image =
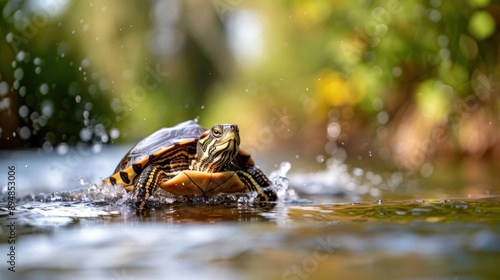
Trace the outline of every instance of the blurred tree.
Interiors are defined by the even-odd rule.
[[[500,153],[498,80],[499,64],[498,42],[500,33],[497,27],[500,11],[500,7],[497,2],[468,0],[456,1],[422,0],[408,1],[298,1],[246,4],[243,8],[262,15],[268,42],[268,59],[252,69],[247,67],[239,82],[240,89],[250,89],[249,85],[258,85],[256,92],[265,96],[253,110],[263,111],[263,116],[258,116],[253,135],[257,134],[260,127],[273,117],[273,109],[286,106],[295,117],[296,130],[292,141],[274,140],[274,145],[291,150],[302,147],[301,154],[313,156],[326,152],[331,155],[348,151],[350,155],[375,155],[385,160],[392,159],[409,169],[417,169],[427,160],[435,156],[449,156],[465,154],[474,157]],[[234,85],[211,104],[222,103],[234,92]]]
[[[71,6],[63,1],[51,2],[49,6],[39,6],[37,2],[29,1],[9,1],[2,5],[2,15],[0,23],[1,34],[3,39],[0,43],[3,58],[0,62],[1,84],[7,90],[3,92],[3,103],[9,100],[9,105],[3,107],[0,111],[2,122],[0,126],[2,130],[0,141],[2,148],[43,147],[47,150],[60,143],[66,143],[73,145],[80,142],[84,143],[107,142],[107,130],[110,124],[103,126],[102,118],[113,118],[106,113],[110,111],[109,98],[102,87],[95,86],[89,66],[90,62],[83,51],[62,23],[68,15],[63,12]]]
[[[223,77],[228,79],[231,73],[231,59],[227,57],[226,44],[217,15],[209,3],[169,1],[155,1],[149,4],[117,1],[91,2],[65,1],[3,1],[0,31],[4,39],[0,43],[3,57],[0,63],[0,100],[1,134],[0,143],[2,148],[42,147],[48,151],[59,145],[99,145],[117,140],[134,141],[163,126],[169,126],[185,120],[195,118],[201,111],[206,99],[206,90],[214,80]],[[199,11],[200,4],[206,7]]]

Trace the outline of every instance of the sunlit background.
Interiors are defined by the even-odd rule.
[[[282,160],[321,163],[332,157],[342,160],[373,161],[428,176],[432,174],[436,162],[449,164],[471,159],[489,162],[500,159],[500,87],[499,39],[500,5],[496,1],[482,0],[443,1],[439,0],[386,1],[354,0],[319,1],[247,1],[239,0],[191,1],[164,0],[152,1],[71,1],[62,0],[27,1],[1,1],[0,39],[0,148],[6,150],[32,149],[64,155],[72,148],[97,154],[107,145],[130,145],[162,127],[168,127],[190,118],[207,127],[219,122],[234,122],[240,125],[243,147],[257,157],[274,157]]]
[[[0,271],[4,279],[330,279],[499,279],[500,237],[500,5],[499,0],[161,0],[139,1],[107,0],[0,0]],[[279,198],[276,203],[252,203],[251,194],[220,196],[213,199],[173,197],[158,191],[144,210],[136,210],[122,187],[101,184],[133,145],[162,127],[170,127],[191,118],[207,128],[219,122],[239,124],[242,148],[250,152],[257,165],[268,175]],[[15,259],[16,273],[8,271]]]

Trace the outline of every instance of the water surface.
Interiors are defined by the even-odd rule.
[[[478,188],[464,187],[451,192],[417,182],[415,178],[395,171],[385,174],[347,167],[337,162],[321,171],[304,173],[293,173],[293,168],[287,175],[278,167],[273,179],[287,185],[290,179],[290,189],[280,191],[281,201],[259,206],[242,200],[208,205],[200,201],[175,202],[163,200],[160,206],[139,212],[126,203],[126,197],[120,189],[108,189],[94,184],[87,178],[78,181],[78,172],[68,172],[61,180],[67,186],[55,192],[42,179],[38,184],[19,186],[18,203],[13,214],[9,210],[4,192],[0,204],[0,243],[2,279],[189,279],[333,279],[472,279],[497,278],[500,272],[496,265],[500,260],[500,197],[495,185]],[[7,255],[12,245],[8,224],[15,220],[16,272],[8,272]],[[48,176],[39,170],[28,175],[25,170],[23,181],[36,182],[36,176]],[[81,171],[99,178],[101,165]],[[28,170],[36,168],[37,161],[26,155]],[[10,157],[19,169],[23,169],[23,157]],[[50,171],[50,163],[58,162],[56,157],[43,167]],[[94,159],[82,158],[82,165]]]

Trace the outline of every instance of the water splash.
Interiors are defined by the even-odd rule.
[[[112,203],[116,202],[121,205],[127,198],[127,193],[125,189],[119,185],[113,185],[105,183],[95,184],[97,183],[88,183],[81,179],[80,178],[79,182],[84,184],[86,188],[85,199],[91,201],[104,201]]]
[[[366,172],[360,168],[354,168],[351,172],[347,165],[336,159],[332,158],[327,160],[327,167],[325,170],[311,173],[296,173],[289,176],[291,186],[299,192],[309,195],[324,195],[338,197],[344,197],[353,200],[357,200],[362,196],[367,195],[371,197],[377,198],[382,194],[379,187],[389,185],[389,182],[384,182],[383,177],[372,172]]]
[[[229,203],[248,204],[254,203],[258,196],[258,192],[240,193],[234,193],[228,194],[222,193],[214,197],[209,198],[203,197],[191,197],[175,196],[159,188],[158,188],[155,194],[148,199],[148,207],[160,207],[176,203],[182,203],[189,202],[202,205],[220,205]],[[127,193],[120,185],[109,185],[105,183],[100,185],[92,184],[87,184],[81,177],[79,180],[80,184],[87,186],[87,199],[94,200],[116,201],[117,204],[128,204],[133,202],[133,197],[132,193]],[[279,200],[294,200],[299,198],[293,189],[288,189],[288,181],[287,174],[291,167],[290,162],[282,162],[278,170],[272,172],[269,178],[272,183],[271,188],[277,193]]]
[[[287,174],[290,170],[292,166],[290,162],[284,161],[280,165],[278,170],[271,172],[269,178],[271,181],[273,190],[275,190],[280,200],[294,200],[299,198],[297,194],[293,188],[289,188],[289,180]]]

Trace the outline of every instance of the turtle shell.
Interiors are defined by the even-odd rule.
[[[163,166],[170,171],[177,172],[189,169],[189,165],[192,160],[196,158],[196,145],[199,137],[206,129],[202,127],[195,122],[191,120],[179,124],[170,128],[162,128],[139,142],[124,156],[115,169],[114,174],[103,181],[113,184],[118,184],[123,186],[128,191],[132,190],[135,178],[150,163],[155,162]]]
[[[115,170],[115,173],[126,169],[134,164],[147,162],[150,158],[153,159],[155,155],[159,155],[178,145],[188,145],[192,142],[196,147],[196,142],[200,136],[206,129],[202,127],[193,121],[187,121],[170,128],[162,128],[139,142],[127,153],[117,166]]]
[[[187,121],[170,128],[163,128],[155,132],[138,143],[126,154],[117,166],[113,175],[103,181],[104,182],[121,185],[128,191],[132,190],[135,182],[145,167],[151,164],[159,165],[172,178],[184,171],[189,171],[189,166],[192,160],[196,159],[196,147],[199,137],[207,130],[193,121]],[[240,170],[245,167],[249,167],[255,165],[249,154],[240,149],[238,154],[232,163],[230,172]],[[184,184],[188,179],[177,176],[176,180],[172,180],[165,185],[160,187],[170,190],[168,192],[178,195],[191,192],[179,186]],[[242,190],[245,188],[243,183],[239,182],[229,185],[233,187],[237,186],[233,191]],[[193,178],[205,181],[205,176],[199,172]],[[221,175],[220,181],[226,180],[231,176],[227,174]],[[187,175],[195,173],[184,173]],[[213,185],[215,181],[211,181]]]

